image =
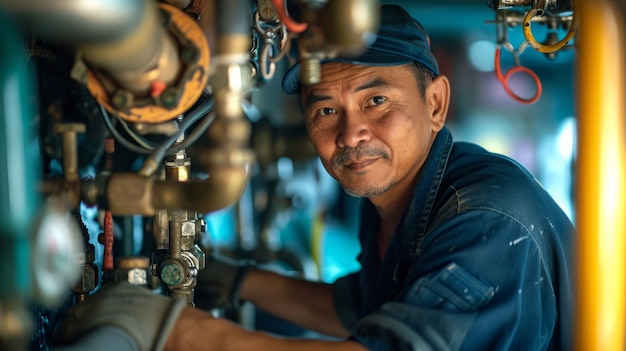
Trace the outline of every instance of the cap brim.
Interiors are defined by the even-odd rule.
[[[323,60],[322,63],[335,62],[339,62],[358,65],[369,66],[391,66],[404,64],[412,62],[412,59],[392,53],[371,49],[362,55],[354,58],[338,58]],[[298,93],[299,89],[300,71],[300,64],[298,62],[288,69],[283,78],[282,83],[282,89],[285,94],[292,95]]]

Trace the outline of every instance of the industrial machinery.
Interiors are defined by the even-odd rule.
[[[515,100],[522,103],[534,103],[542,96],[542,82],[535,72],[521,64],[520,55],[529,47],[545,55],[547,59],[552,59],[556,56],[558,51],[574,47],[573,38],[578,26],[578,18],[577,13],[574,9],[574,1],[538,0],[487,0],[487,5],[496,12],[495,22],[497,33],[497,46],[495,54],[495,72],[498,79],[507,93]],[[524,73],[530,76],[536,84],[536,90],[534,95],[530,97],[522,97],[510,87],[509,82],[511,76],[516,73]],[[510,28],[515,28],[521,25],[525,40],[516,48],[508,39],[508,32]],[[514,57],[515,66],[503,72],[501,66],[501,53],[503,48]],[[535,38],[532,23],[541,24],[549,31],[543,40]],[[565,35],[559,36],[565,30]]]
[[[3,63],[2,167],[3,211],[8,220],[2,231],[4,281],[0,293],[0,343],[3,349],[22,350],[35,329],[41,328],[29,313],[31,303],[44,309],[63,308],[64,303],[80,303],[86,296],[109,282],[126,280],[193,304],[197,273],[204,268],[207,248],[200,245],[207,230],[203,215],[236,204],[258,166],[265,165],[277,156],[273,143],[295,142],[305,134],[279,136],[255,152],[250,146],[253,138],[250,118],[251,96],[255,89],[273,78],[278,60],[291,55],[292,42],[297,42],[298,55],[303,59],[303,82],[312,83],[319,79],[319,60],[341,54],[357,53],[376,30],[378,18],[375,0],[359,0],[286,2],[282,0],[92,1],[59,0],[42,1],[0,1],[4,26]],[[140,230],[144,247],[139,257],[114,247],[135,232],[119,226],[128,218],[139,218],[149,229]],[[91,242],[82,209],[95,207],[101,232],[97,243]],[[312,157],[310,148],[296,152]],[[299,19],[290,16],[295,4]]]
[[[0,267],[4,279],[0,287],[0,350],[23,350],[41,326],[31,309],[50,325],[56,322],[44,313],[78,302],[100,287],[113,281],[127,280],[194,304],[196,277],[211,249],[201,242],[208,230],[203,215],[240,203],[253,176],[271,173],[268,166],[284,155],[294,159],[314,156],[301,129],[287,132],[255,123],[252,99],[257,90],[275,78],[282,63],[300,62],[302,84],[318,82],[322,60],[340,55],[357,55],[376,34],[378,19],[376,0],[51,0],[0,0],[2,108],[0,115],[0,207],[3,218],[0,233]],[[496,73],[508,93],[525,103],[535,102],[541,94],[541,83],[534,73],[521,67],[520,55],[527,46],[550,57],[570,47],[581,16],[574,0],[487,0],[487,6],[494,10],[497,34]],[[516,72],[525,72],[536,78],[537,94],[530,98],[517,97],[506,81]],[[507,31],[521,24],[527,42],[515,49],[507,39]],[[502,47],[515,57],[516,67],[503,73],[499,64]],[[84,213],[94,213],[100,235],[96,243],[90,238]],[[276,256],[265,245],[250,258],[264,261]],[[535,38],[533,29],[538,24],[555,31],[544,39]],[[239,232],[245,232],[247,210],[238,204]],[[135,238],[139,231],[141,250],[119,249]],[[266,225],[251,230],[265,234],[268,229]],[[559,39],[556,29],[567,32]],[[39,335],[40,343],[50,335]],[[134,256],[135,250],[148,255]]]

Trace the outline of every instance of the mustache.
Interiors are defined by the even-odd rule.
[[[378,147],[370,147],[361,145],[357,145],[355,148],[350,147],[341,149],[339,153],[334,157],[332,162],[334,166],[339,167],[344,165],[348,162],[352,160],[356,160],[363,157],[380,157],[384,158],[389,159],[390,157],[389,153],[385,149]]]

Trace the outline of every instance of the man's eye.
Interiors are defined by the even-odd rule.
[[[318,111],[318,115],[323,116],[325,116],[330,115],[335,113],[335,110],[332,108],[327,107],[323,108],[320,108]]]
[[[371,98],[370,98],[367,105],[370,106],[375,105],[379,105],[386,101],[386,98],[383,96],[375,96]]]

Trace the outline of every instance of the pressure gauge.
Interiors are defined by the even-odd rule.
[[[76,256],[84,253],[79,248],[77,240],[80,230],[74,218],[68,214],[51,209],[45,209],[40,220],[34,230],[32,250],[32,272],[35,298],[42,305],[49,308],[56,307],[61,304],[70,291],[71,287],[76,284],[80,276],[79,263],[81,258]]]

